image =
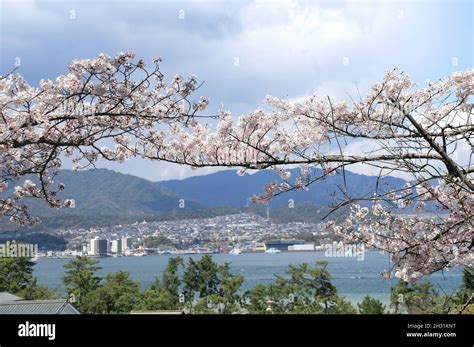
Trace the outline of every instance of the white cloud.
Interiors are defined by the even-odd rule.
[[[465,29],[472,33],[472,18],[468,22],[461,15],[471,7],[458,1],[460,8],[439,2],[373,1],[340,1],[322,2],[300,1],[176,1],[172,2],[158,1],[69,1],[65,2],[53,1],[1,0],[0,21],[2,46],[0,70],[8,70],[16,56],[22,56],[21,73],[34,82],[44,77],[53,78],[64,71],[68,62],[75,57],[89,57],[103,51],[112,55],[119,51],[134,50],[138,56],[149,59],[159,54],[165,59],[162,65],[166,75],[195,73],[206,82],[198,94],[209,96],[211,101],[210,113],[222,103],[236,115],[258,108],[267,93],[282,98],[299,98],[313,94],[347,99],[349,94],[357,98],[356,84],[362,93],[368,90],[371,84],[381,79],[385,70],[398,66],[419,80],[436,79],[452,69],[452,56],[458,56],[460,62],[472,62],[472,52],[459,32]],[[103,164],[110,167],[154,180],[181,177],[203,172],[161,163],[150,163],[139,160],[119,165]],[[68,14],[71,9],[76,10],[76,19],[71,21]],[[184,19],[179,18],[179,10],[184,10]],[[235,57],[239,58],[239,66],[234,66]]]

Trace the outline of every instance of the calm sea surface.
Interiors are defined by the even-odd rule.
[[[233,273],[242,275],[246,278],[242,288],[244,290],[255,286],[260,283],[268,284],[274,281],[275,275],[284,275],[289,264],[299,264],[306,262],[312,265],[319,260],[327,260],[329,270],[333,278],[332,283],[336,285],[339,293],[355,303],[368,294],[386,303],[389,298],[389,282],[380,278],[380,272],[388,269],[388,256],[375,251],[365,253],[364,260],[358,261],[356,257],[326,257],[324,252],[307,252],[268,254],[264,253],[244,253],[240,255],[218,254],[212,255],[214,261],[218,263],[230,262]],[[156,277],[161,277],[171,255],[159,255],[157,256],[106,258],[98,259],[102,269],[97,273],[104,274],[121,270],[128,271],[132,278],[140,282],[143,289],[147,287]],[[61,280],[64,274],[63,265],[71,259],[39,259],[34,269],[34,275],[38,277],[39,283],[63,292],[64,288]],[[440,292],[451,293],[459,286],[462,278],[462,271],[459,267],[450,271],[439,272],[424,279],[431,281]],[[185,262],[188,258],[199,259],[203,255],[184,255]],[[392,279],[393,285],[397,279]]]

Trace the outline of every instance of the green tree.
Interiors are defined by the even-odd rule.
[[[326,268],[328,263],[324,261],[319,261],[314,268],[310,268],[308,264],[304,263],[296,266],[290,265],[287,271],[287,276],[277,276],[276,281],[268,286],[261,285],[249,290],[245,294],[245,307],[251,313],[263,313],[267,312],[270,305],[273,313],[327,314],[344,313],[356,313],[354,307],[347,301],[343,298],[337,295],[336,287],[331,282],[331,277]]]
[[[254,314],[263,314],[267,312],[268,305],[267,302],[272,296],[268,287],[262,284],[257,285],[257,286],[246,291],[244,295],[244,306],[248,311],[249,313]]]
[[[33,280],[33,264],[29,258],[23,257],[7,257],[3,258],[0,258],[0,291],[5,291],[14,294],[18,293],[22,291],[28,287]]]
[[[188,302],[192,302],[197,294],[200,299],[215,294],[217,295],[219,282],[218,274],[219,268],[218,264],[214,263],[210,255],[204,255],[198,262],[190,258],[183,277],[184,287],[184,294]]]
[[[165,292],[169,295],[171,300],[172,300],[171,304],[175,307],[178,303],[179,299],[179,290],[182,282],[178,274],[179,268],[183,266],[183,261],[182,257],[173,257],[169,259],[169,260],[166,268],[162,276],[162,286]]]
[[[450,309],[450,301],[448,297],[440,295],[438,291],[433,286],[431,282],[418,283],[410,284],[401,280],[396,285],[392,287],[391,296],[391,305],[394,309],[395,313],[424,314],[435,313],[448,313]]]
[[[296,266],[290,265],[286,272],[286,277],[277,275],[275,283],[269,285],[268,290],[270,296],[269,300],[272,301],[272,312],[277,313],[322,313],[322,308],[317,297],[319,287],[318,283],[321,279],[317,273],[314,279],[310,274],[310,269],[308,263],[304,263]],[[313,279],[316,283],[311,283]]]
[[[87,300],[89,300],[88,295],[99,288],[101,277],[96,276],[96,272],[102,268],[97,266],[98,262],[83,256],[79,256],[63,266],[67,270],[63,278],[63,282],[65,285],[69,298],[72,299],[74,305],[80,312],[85,313],[90,305],[87,304]]]
[[[185,305],[179,301],[180,293],[179,291],[182,283],[182,281],[178,274],[179,268],[183,266],[183,259],[180,257],[171,257],[169,260],[166,268],[162,276],[162,280],[157,279],[151,284],[149,289],[143,292],[143,300],[136,308],[147,310],[173,310],[180,309]]]
[[[386,311],[386,307],[381,301],[371,297],[368,295],[366,296],[365,296],[362,302],[357,304],[358,308],[360,314],[382,314]]]
[[[242,304],[242,298],[239,292],[241,286],[244,280],[242,276],[233,275],[230,270],[230,263],[226,263],[222,265],[215,264],[210,255],[205,255],[197,262],[190,259],[184,273],[183,279],[184,285],[184,292],[186,299],[188,308],[197,313],[221,313],[226,314],[240,312]]]
[[[230,271],[230,263],[226,263],[223,265],[219,266],[218,274],[219,282],[218,296],[216,301],[219,306],[219,312],[225,314],[237,312],[241,309],[242,301],[242,296],[238,293],[244,281],[244,277],[239,275],[240,276],[233,275]]]
[[[474,292],[474,268],[464,268],[463,271],[463,275],[461,287],[461,290],[468,292]]]
[[[460,287],[454,296],[453,301],[453,313],[461,313],[474,314],[474,268],[464,268],[462,282]]]
[[[327,269],[327,261],[317,261],[315,269],[309,269],[308,273],[311,277],[308,285],[314,292],[314,296],[316,300],[322,302],[324,309],[323,313],[334,313],[331,311],[338,310],[337,305],[341,306],[342,305],[341,309],[347,308],[347,304],[343,299],[338,298],[337,294],[337,290],[335,286],[331,283],[331,276]]]
[[[340,296],[335,296],[332,301],[333,303],[325,313],[330,314],[355,314],[358,312],[357,311],[351,303],[351,302]]]
[[[155,248],[162,245],[167,246],[174,244],[171,240],[164,236],[149,236],[151,237],[146,237],[144,240],[144,246],[148,248]]]
[[[16,294],[26,300],[45,300],[52,299],[60,297],[57,291],[49,289],[48,287],[37,284],[37,278],[33,277],[31,281],[24,289]]]
[[[37,278],[33,276],[33,268],[34,264],[29,257],[6,257],[4,258],[0,258],[0,291],[5,291],[23,298],[29,300],[51,299],[57,296],[57,293],[56,293],[45,286],[38,285]]]
[[[130,313],[142,299],[138,281],[134,281],[129,278],[129,273],[124,271],[118,271],[118,272],[106,275],[105,278],[105,283],[87,294],[82,303],[84,312],[88,313],[111,314],[121,314]]]

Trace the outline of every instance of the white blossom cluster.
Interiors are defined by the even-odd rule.
[[[205,97],[193,103],[188,98],[198,87],[197,78],[193,76],[186,80],[180,76],[175,76],[170,84],[165,82],[158,65],[160,58],[154,60],[154,66],[148,69],[144,61],[133,62],[134,54],[126,51],[113,58],[105,54],[100,54],[94,59],[75,59],[69,66],[69,72],[53,80],[41,80],[38,87],[31,86],[19,74],[11,74],[0,79],[0,191],[5,191],[9,184],[28,174],[37,175],[39,182],[24,181],[23,186],[14,187],[14,196],[10,198],[0,198],[0,213],[17,223],[34,223],[39,221],[28,213],[27,206],[19,201],[27,197],[44,198],[51,207],[75,207],[72,198],[61,202],[56,193],[64,189],[61,185],[53,186],[54,178],[62,164],[61,155],[72,157],[74,170],[94,165],[99,156],[108,160],[123,162],[133,155],[155,156],[157,147],[165,133],[156,130],[158,126],[170,126],[174,124],[185,124],[194,118],[196,112],[204,110],[209,102]],[[107,143],[115,143],[111,148]]]

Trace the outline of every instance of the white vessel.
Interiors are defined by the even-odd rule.
[[[237,255],[241,254],[241,250],[238,248],[234,248],[228,253],[233,255]]]
[[[38,260],[38,256],[36,255],[30,259],[30,263],[34,264],[35,265],[36,265]]]
[[[271,254],[276,253],[280,253],[280,250],[279,250],[275,248],[270,248],[266,250],[265,253],[273,253]]]

